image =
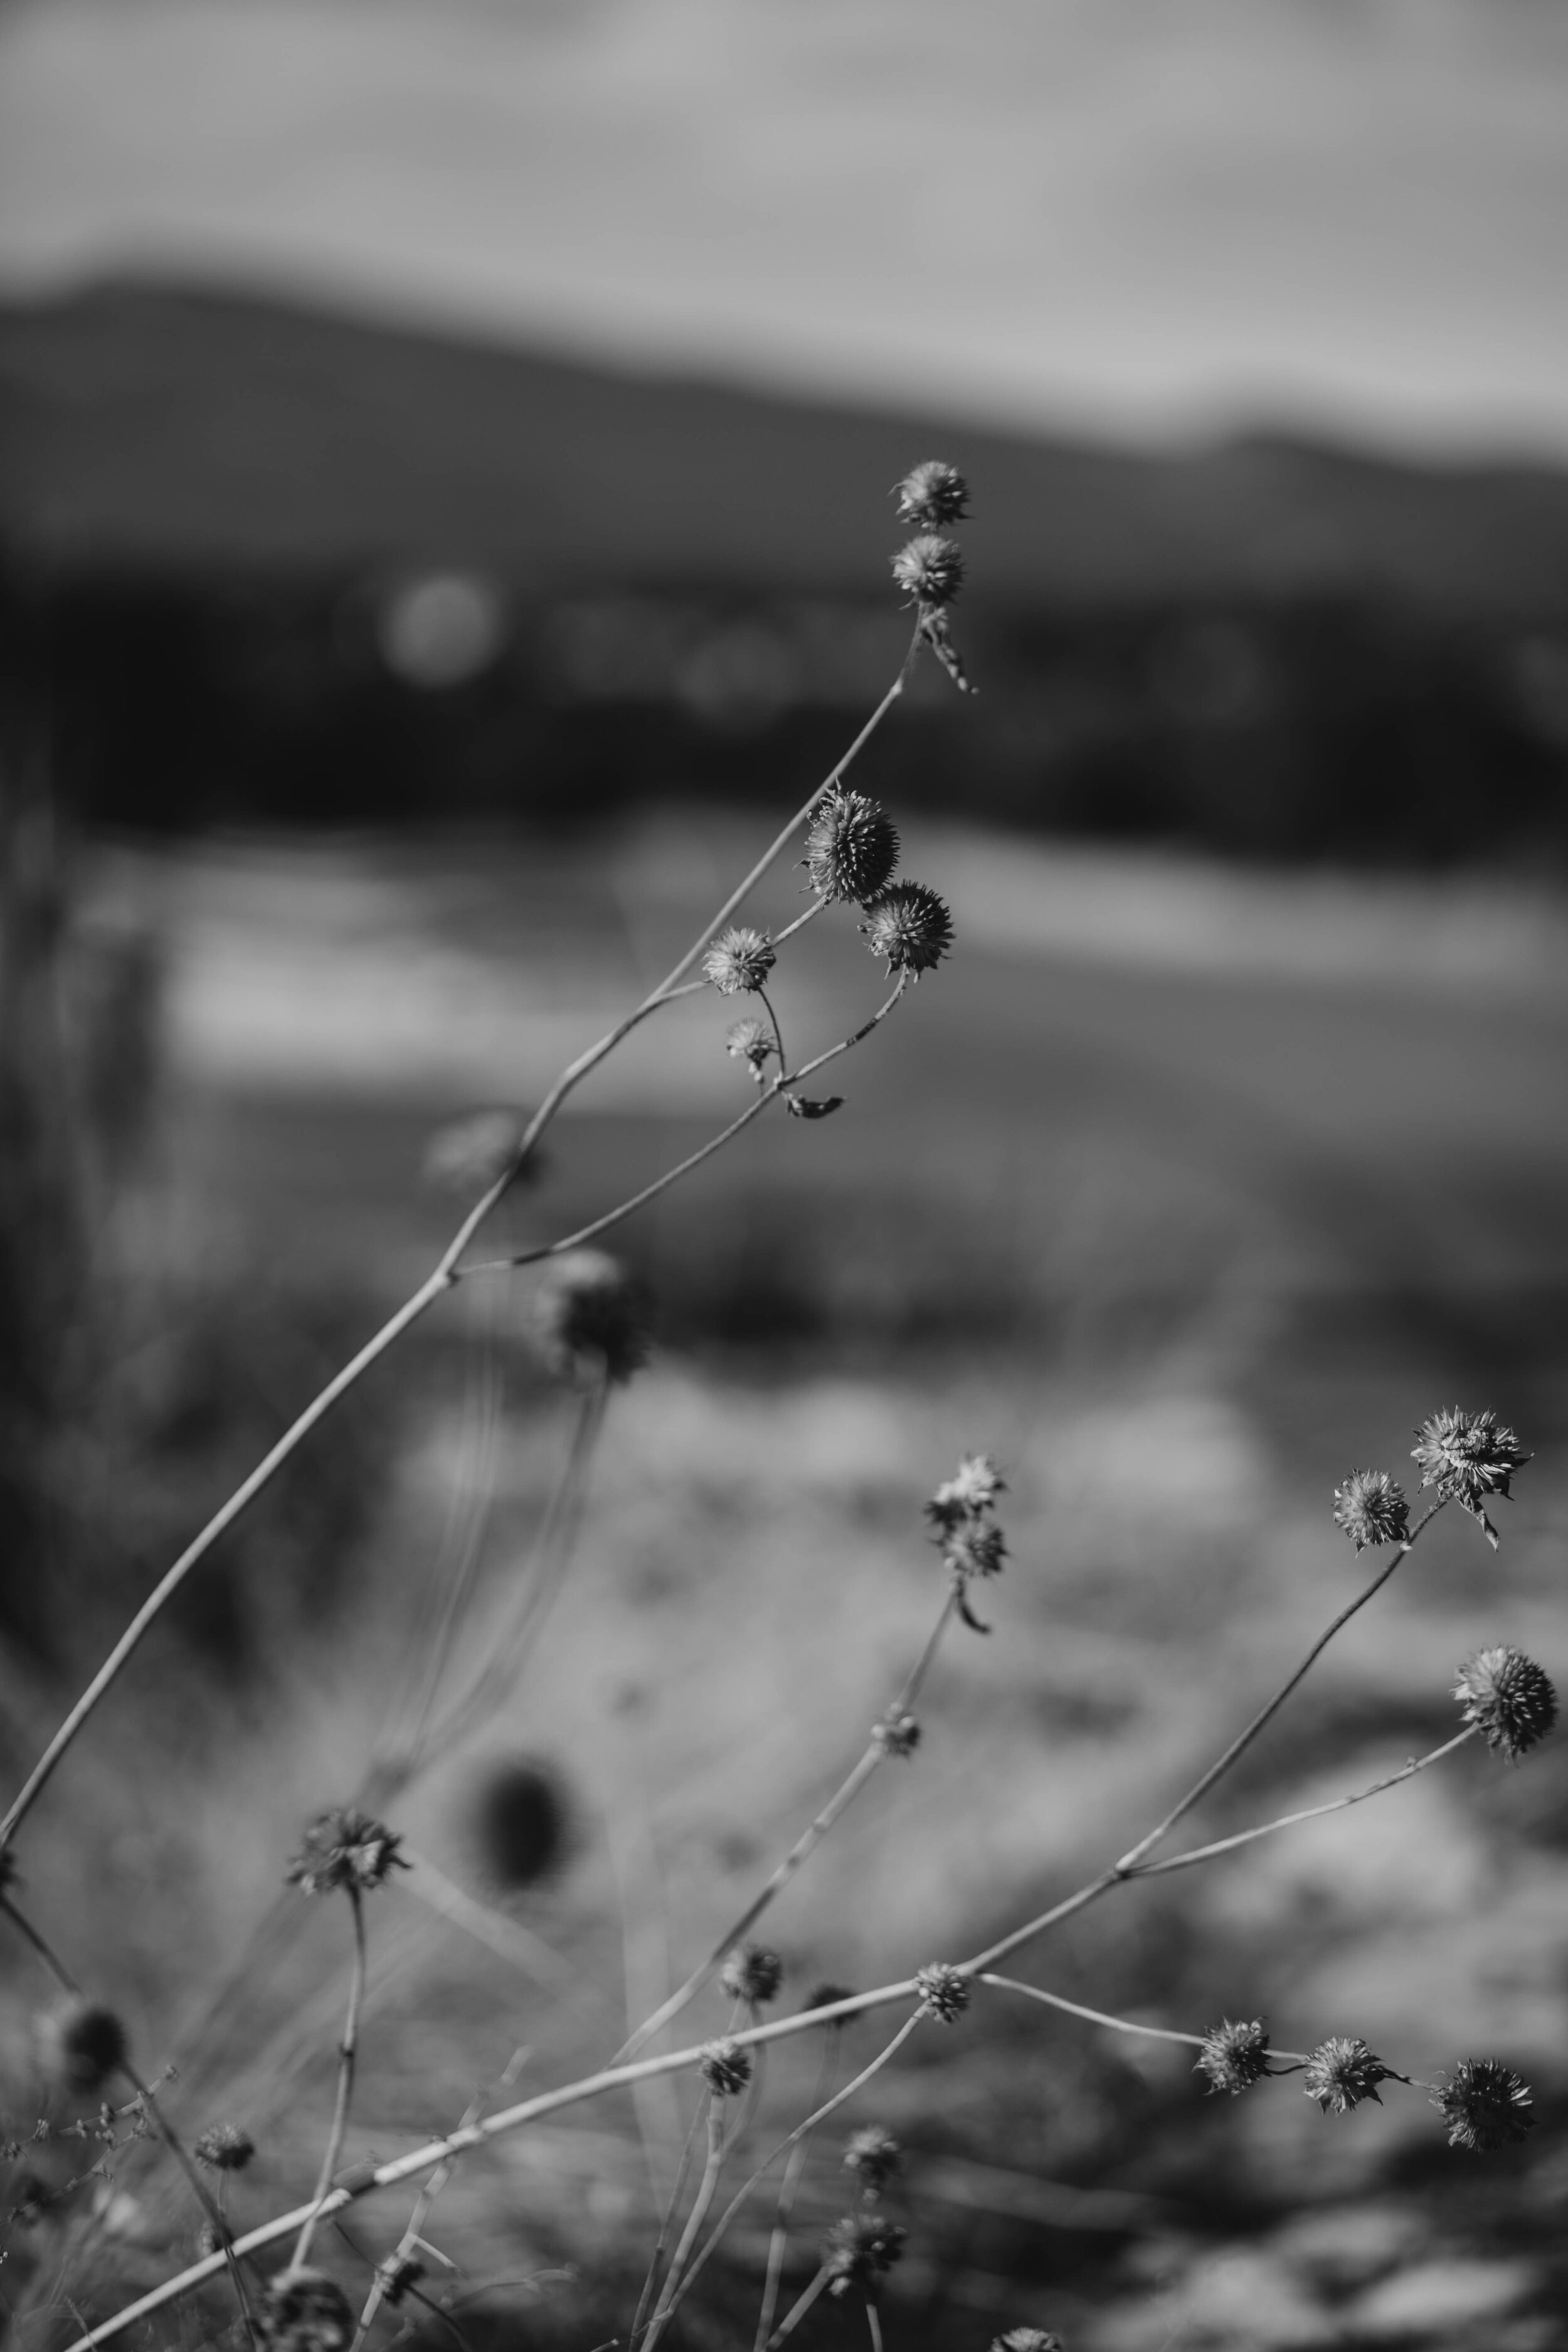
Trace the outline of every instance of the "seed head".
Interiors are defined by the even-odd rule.
[[[858,2177],[868,2196],[875,2197],[901,2168],[902,2154],[900,2143],[881,2126],[869,2126],[853,2132],[846,2145],[842,2166]]]
[[[699,2071],[705,2086],[715,2095],[722,2097],[738,2095],[751,2080],[753,2064],[749,2051],[729,2038],[704,2044],[700,2059]]]
[[[957,596],[963,585],[964,569],[962,550],[952,541],[931,533],[922,533],[910,540],[891,561],[895,583],[905,591],[908,599],[924,611],[944,607]]]
[[[384,1885],[392,1869],[410,1867],[397,1851],[401,1841],[381,1822],[353,1809],[332,1808],[317,1818],[306,1831],[300,1853],[292,1857],[285,1875],[286,1883],[297,1885],[305,1895],[313,1895],[339,1889],[371,1892]]]
[[[994,2340],[990,2352],[1067,2352],[1063,2339],[1052,2332],[1024,2326],[1012,2330]]]
[[[1261,2021],[1232,2021],[1227,2019],[1206,2034],[1194,2070],[1203,2072],[1208,2079],[1210,2092],[1237,2095],[1271,2073],[1267,2031]]]
[[[1422,1486],[1435,1488],[1441,1500],[1454,1500],[1479,1520],[1495,1546],[1496,1537],[1484,1510],[1484,1499],[1494,1494],[1510,1498],[1511,1475],[1531,1458],[1521,1450],[1517,1437],[1489,1410],[1474,1415],[1456,1407],[1437,1412],[1420,1427],[1413,1456],[1422,1470]]]
[[[935,968],[952,942],[951,911],[939,895],[926,886],[912,881],[891,884],[866,907],[866,919],[859,927],[872,953],[887,961],[889,974],[906,971],[917,979],[921,971]]]
[[[972,1524],[956,1528],[944,1541],[943,1556],[954,1575],[964,1580],[972,1576],[989,1577],[1000,1573],[1006,1557],[1006,1544],[1001,1529],[994,1525],[977,1526]]]
[[[756,1944],[743,1944],[729,1954],[719,1977],[721,1990],[732,1999],[755,2006],[775,2000],[784,1978],[784,1965],[778,1953]]]
[[[1409,1506],[1403,1491],[1385,1471],[1354,1470],[1335,1491],[1333,1518],[1359,1552],[1363,1547],[1374,1548],[1405,1541],[1408,1531]]]
[[[910,1757],[918,1746],[921,1738],[921,1727],[913,1715],[891,1709],[872,1728],[871,1738],[884,1754],[902,1759]]]
[[[889,883],[899,859],[899,835],[879,802],[865,795],[834,786],[820,802],[806,836],[806,865],[812,887],[824,902],[850,901],[865,905]]]
[[[1390,2073],[1359,2038],[1331,2037],[1313,2053],[1303,2071],[1303,2087],[1307,2095],[1317,2100],[1324,2113],[1345,2114],[1368,2098],[1382,2105],[1377,2086]]]
[[[1524,2138],[1534,2124],[1530,2089],[1517,2074],[1494,2059],[1460,2060],[1450,2075],[1433,2085],[1432,2104],[1441,2111],[1447,2125],[1449,2145],[1488,2154]]]
[[[753,992],[763,987],[777,958],[767,933],[749,926],[731,926],[713,941],[702,961],[705,978],[722,994]]]
[[[203,2129],[193,2144],[193,2153],[202,2162],[220,2171],[241,2171],[248,2165],[255,2154],[255,2145],[249,2135],[240,2127],[228,2122]]]
[[[308,2267],[295,2267],[283,2272],[268,2284],[258,2316],[260,2339],[268,2352],[347,2352],[355,2333],[355,2316],[342,2288],[325,2273]]]
[[[942,461],[929,460],[917,465],[896,487],[893,494],[898,501],[898,520],[923,530],[936,530],[964,519],[968,511],[968,485],[956,468]]]
[[[970,2005],[972,1990],[969,1979],[950,1964],[926,1965],[916,1972],[915,1981],[927,2012],[947,2025],[954,2024]]]
[[[803,2004],[803,2012],[831,2007],[841,2001],[853,1997],[854,1989],[824,1979],[810,1990]],[[842,2020],[829,2020],[831,2026],[847,2021]]]
[[[833,2224],[824,2242],[824,2253],[830,2273],[828,2293],[841,2298],[855,2284],[868,2289],[900,2259],[907,2232],[877,2212],[864,2211],[844,2217]]]
[[[1479,1652],[1459,1669],[1452,1695],[1463,1703],[1463,1719],[1483,1731],[1489,1748],[1512,1762],[1552,1731],[1558,1708],[1552,1685],[1540,1666],[1511,1645],[1500,1645]]]
[[[396,2252],[387,2257],[379,2266],[378,2272],[384,2300],[395,2309],[401,2305],[409,2292],[426,2273],[426,2264],[412,2253]]]
[[[642,1286],[620,1261],[606,1252],[586,1248],[571,1252],[552,1262],[535,1297],[532,1312],[536,1339],[548,1368],[556,1377],[581,1386],[601,1377],[613,1383],[624,1383],[647,1362],[649,1350],[647,1301]]]
[[[777,1042],[771,1029],[760,1020],[749,1016],[732,1024],[726,1033],[725,1047],[728,1054],[745,1062],[754,1077],[761,1081],[765,1064],[777,1051]]]
[[[129,2046],[126,2030],[119,2015],[106,2005],[74,1996],[50,2013],[43,2022],[43,2039],[47,2063],[67,2090],[79,2095],[96,2092],[126,2061]]]

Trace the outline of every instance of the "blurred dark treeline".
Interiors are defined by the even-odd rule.
[[[118,825],[390,821],[473,814],[559,824],[670,793],[786,802],[833,757],[898,660],[904,628],[884,568],[899,536],[886,488],[910,459],[935,450],[963,458],[976,488],[960,639],[983,692],[964,706],[935,677],[879,751],[881,779],[901,803],[1079,834],[1183,841],[1249,856],[1426,864],[1475,858],[1559,862],[1568,842],[1568,478],[1520,467],[1421,467],[1281,441],[1242,441],[1172,457],[1136,456],[571,365],[217,296],[114,288],[0,317],[0,568],[8,710],[46,734],[56,792],[80,816]]]

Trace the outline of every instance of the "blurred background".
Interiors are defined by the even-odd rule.
[[[180,2125],[240,2120],[261,2148],[236,2203],[253,2221],[304,2194],[320,2155],[346,1960],[345,1921],[276,1891],[303,1820],[370,1783],[418,1863],[374,1908],[375,1973],[351,2153],[388,2157],[455,2118],[525,2044],[528,2087],[597,2063],[700,1955],[858,1754],[942,1597],[919,1503],[972,1446],[1003,1463],[1013,1566],[932,1675],[919,1759],[882,1772],[770,1923],[796,2001],[819,1977],[870,1984],[1002,1933],[1140,1835],[1358,1584],[1331,1492],[1352,1465],[1405,1464],[1413,1425],[1441,1405],[1495,1406],[1531,1452],[1496,1557],[1451,1513],[1208,1809],[1205,1835],[1352,1789],[1445,1737],[1458,1660],[1507,1639],[1568,1675],[1560,1588],[1568,1503],[1568,12],[1531,0],[14,0],[0,11],[0,1674],[13,1782],[149,1583],[316,1389],[426,1272],[476,1185],[468,1113],[515,1112],[665,971],[852,736],[901,657],[890,485],[926,456],[960,464],[974,497],[955,633],[978,693],[925,672],[857,768],[954,915],[954,954],[842,1069],[833,1120],[763,1122],[615,1238],[656,1302],[654,1361],[611,1405],[546,1648],[416,1777],[395,1763],[418,1707],[433,1591],[462,1593],[454,1675],[556,1578],[546,1503],[580,1409],[538,1360],[531,1280],[466,1287],[384,1363],[196,1575],[27,1827],[24,1898],[79,1977],[122,2008]],[[1411,2074],[1495,2053],[1536,2085],[1530,2143],[1491,2160],[1449,2153],[1420,2091],[1326,2122],[1292,2082],[1205,2103],[1177,2051],[992,2008],[911,2051],[863,2110],[905,2139],[908,2252],[884,2299],[889,2345],[959,2351],[1026,2321],[1088,2352],[1399,2344],[1549,2352],[1565,2334],[1567,1769],[1549,1747],[1512,1777],[1473,1750],[1373,1804],[1091,1910],[1021,1967],[1061,1992],[1187,2030],[1265,2012],[1286,2046],[1355,2032]],[[583,2351],[626,2329],[687,2116],[660,2091],[582,2109],[460,2169],[438,2210],[470,2344]],[[497,1235],[542,1241],[595,1216],[694,1148],[747,1098],[714,998],[651,1023],[575,1097]],[[164,2274],[195,2233],[180,2181],[132,2147],[99,2179],[56,2137],[13,2166],[7,2284],[19,2341]],[[775,998],[793,1051],[825,1045],[878,1002],[878,973],[844,908],[791,944]],[[5,1953],[4,2130],[58,2121],[35,2027],[48,1986],[20,1943]],[[752,2341],[763,2212],[682,2315],[689,2347]],[[843,2201],[834,2141],[806,2174],[790,2278]],[[376,2204],[326,2257],[353,2291],[404,2218]],[[766,2121],[801,2114],[819,2053],[792,2043],[769,2074]],[[855,2306],[813,2315],[824,2345],[867,2340]],[[802,904],[786,867],[757,901],[776,927]]]

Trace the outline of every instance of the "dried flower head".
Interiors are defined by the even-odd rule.
[[[937,530],[964,519],[968,511],[968,485],[955,467],[942,461],[930,460],[919,464],[894,488],[899,520],[922,530]]]
[[[842,2218],[832,2225],[824,2242],[825,2260],[829,2272],[828,2293],[840,2297],[854,2284],[868,2289],[900,2259],[907,2232],[878,2213],[864,2211]]]
[[[704,2085],[718,2097],[738,2096],[752,2078],[752,2063],[749,2051],[732,2040],[727,2038],[704,2044],[700,2059],[699,2071]]]
[[[896,867],[900,849],[899,835],[879,802],[861,793],[834,787],[819,802],[807,834],[805,863],[813,889],[825,902],[850,901],[865,905],[888,884]]]
[[[228,2122],[205,2128],[193,2143],[193,2152],[200,2161],[220,2171],[241,2171],[248,2165],[255,2154],[255,2145],[249,2135],[240,2127]]]
[[[600,1378],[622,1384],[647,1362],[649,1350],[647,1300],[642,1286],[618,1258],[597,1249],[584,1248],[567,1253],[551,1262],[533,1300],[532,1319],[536,1340],[547,1366],[556,1377],[581,1385]]]
[[[1381,2105],[1377,2085],[1390,2075],[1388,2070],[1360,2038],[1331,2037],[1313,2053],[1303,2072],[1303,2090],[1317,2101],[1324,2113],[1345,2114],[1367,2099]]]
[[[1485,1498],[1496,1495],[1510,1498],[1511,1475],[1531,1458],[1521,1450],[1516,1435],[1489,1410],[1474,1415],[1456,1407],[1436,1412],[1419,1428],[1413,1457],[1422,1470],[1422,1486],[1435,1488],[1440,1499],[1456,1501],[1479,1521],[1495,1547],[1496,1536],[1484,1509]]]
[[[744,1062],[759,1083],[763,1081],[766,1062],[778,1052],[777,1041],[771,1028],[762,1021],[752,1017],[747,1017],[732,1024],[726,1033],[725,1048],[728,1054]]]
[[[292,1857],[285,1875],[286,1883],[297,1885],[305,1895],[313,1895],[340,1889],[363,1893],[382,1887],[392,1869],[410,1867],[397,1851],[401,1840],[380,1822],[352,1809],[333,1807],[317,1818],[306,1831],[300,1853]]]
[[[963,552],[954,541],[927,531],[910,540],[891,561],[895,583],[905,592],[908,599],[924,610],[945,607],[958,595],[963,584],[964,571]]]
[[[1558,1707],[1552,1685],[1541,1667],[1510,1644],[1481,1650],[1459,1669],[1452,1695],[1463,1703],[1463,1720],[1484,1732],[1489,1747],[1512,1762],[1547,1736],[1554,1725]]]
[[[822,1980],[812,1988],[803,2002],[803,2012],[832,2007],[842,2001],[854,1997],[854,1989],[828,1980]],[[828,2020],[829,2024],[837,2024],[847,2021],[843,2020]]]
[[[347,2352],[355,2333],[355,2316],[343,2291],[327,2273],[309,2267],[291,2267],[272,2279],[266,2288],[258,2316],[258,2333],[266,2352]]]
[[[767,932],[749,926],[731,926],[713,941],[703,959],[703,972],[709,982],[724,994],[753,992],[763,988],[777,959]]]
[[[1067,2352],[1063,2338],[1052,2332],[1024,2326],[1011,2330],[994,2340],[990,2352]]]
[[[408,2293],[426,2273],[426,2263],[412,2253],[396,2252],[384,2259],[378,2268],[377,2273],[384,2299],[394,2309],[404,2302]]]
[[[721,1990],[731,1998],[754,2006],[770,2002],[777,1997],[784,1977],[784,1964],[778,1953],[759,1945],[743,1943],[729,1955],[719,1975]]]
[[[94,2093],[126,2063],[129,2047],[127,2032],[119,2015],[107,2006],[82,1997],[71,1997],[47,2014],[42,2023],[43,2053],[47,2068],[68,2092],[79,2094]]]
[[[873,955],[886,960],[889,974],[907,972],[916,980],[922,971],[935,968],[952,942],[952,913],[940,895],[926,886],[912,882],[893,883],[868,904],[860,929]]]
[[[1403,1491],[1387,1472],[1354,1470],[1334,1492],[1334,1520],[1357,1549],[1405,1541],[1408,1531],[1409,1506]]]
[[[872,1727],[870,1738],[884,1754],[902,1759],[910,1757],[918,1746],[921,1736],[920,1724],[914,1716],[893,1708]]]
[[[972,1990],[970,1979],[952,1965],[937,1963],[924,1966],[916,1972],[915,1981],[927,2012],[945,2024],[954,2024],[971,2004]]]
[[[1008,1551],[1002,1530],[997,1526],[968,1524],[953,1530],[944,1540],[943,1556],[955,1576],[964,1580],[973,1576],[990,1577],[1001,1572]]]
[[[879,2126],[868,2126],[854,2132],[847,2142],[842,2165],[858,2177],[868,2195],[876,2196],[901,2168],[902,2152],[899,2141]]]
[[[1261,2021],[1232,2021],[1227,2019],[1206,2034],[1194,2068],[1206,2075],[1211,2092],[1238,2095],[1271,2073],[1267,2031]]]
[[[1517,2074],[1496,2060],[1460,2060],[1449,2076],[1434,2084],[1432,2102],[1442,2113],[1447,2124],[1449,2145],[1488,2154],[1523,2139],[1534,2125],[1530,2089]]]

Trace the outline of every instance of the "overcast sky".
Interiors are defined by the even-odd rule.
[[[1568,16],[1566,0],[22,0],[0,12],[0,289],[38,290],[125,268],[323,295],[373,311],[734,375],[927,404],[933,395],[1007,420],[1160,433],[1257,419],[1338,425],[1387,441],[1568,452]]]

